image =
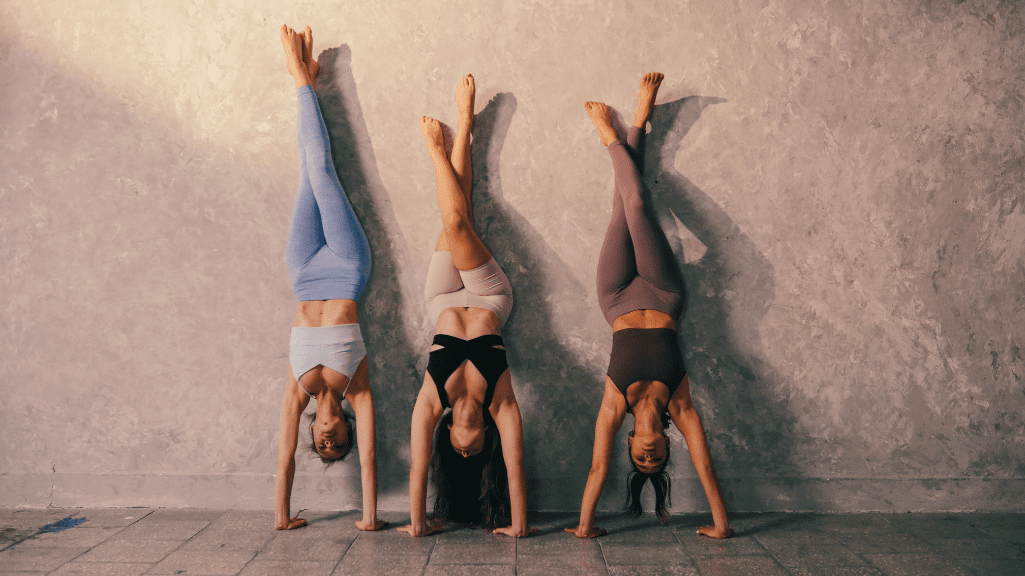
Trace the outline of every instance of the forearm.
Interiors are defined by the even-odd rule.
[[[608,472],[607,468],[597,468],[592,467],[589,473],[581,507],[581,511],[579,525],[581,528],[588,529],[593,527],[598,503]]]
[[[367,523],[371,523],[376,519],[377,493],[378,487],[376,461],[375,455],[371,453],[363,457],[361,451],[361,467],[363,502],[363,520]]]
[[[528,526],[526,504],[526,489],[525,472],[522,459],[515,472],[509,475],[509,485],[511,509],[511,523],[514,530],[524,536]]]
[[[686,439],[692,462],[698,474],[711,509],[715,526],[720,530],[728,528],[728,523],[724,499],[717,475],[712,464],[710,452],[700,416],[695,409],[684,410],[680,420],[682,424],[681,429]]]
[[[275,524],[280,525],[283,523],[287,523],[290,518],[290,497],[293,483],[295,467],[295,461],[293,456],[286,462],[279,461],[276,476],[275,505]]]
[[[426,503],[427,475],[425,470],[421,471],[411,470],[410,477],[410,512],[411,524],[415,529],[420,530],[425,529],[427,524]]]
[[[699,474],[713,517],[713,521],[717,529],[724,530],[729,528],[729,526],[724,499],[719,481],[717,475],[709,463],[705,472]]]

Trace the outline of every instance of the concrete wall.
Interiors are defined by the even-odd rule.
[[[533,509],[578,509],[612,336],[596,305],[594,268],[611,208],[612,167],[581,104],[603,99],[630,123],[641,73],[658,69],[666,74],[649,141],[647,180],[686,277],[689,303],[680,327],[686,360],[731,510],[1021,510],[1025,488],[1025,327],[1025,95],[1025,13],[1016,3],[889,0],[861,1],[454,2],[215,0],[184,2],[4,2],[0,17],[0,506],[184,506],[271,508],[278,414],[286,377],[288,334],[294,302],[285,267],[285,240],[296,182],[295,97],[278,41],[278,26],[312,24],[322,70],[319,92],[340,176],[374,250],[374,270],[360,311],[378,401],[382,509],[405,510],[409,421],[430,341],[421,295],[427,262],[440,226],[432,170],[416,122],[424,113],[455,122],[454,89],[459,76],[473,71],[478,87],[474,159],[477,226],[513,282],[518,304],[506,331],[514,384],[523,411]],[[301,452],[293,508],[359,507],[358,458],[327,469]],[[707,509],[680,436],[674,433],[675,511]],[[623,439],[602,507],[619,508],[627,463]]]

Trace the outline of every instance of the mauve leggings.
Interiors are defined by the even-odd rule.
[[[608,146],[615,172],[615,189],[612,215],[599,258],[597,277],[598,298],[601,309],[610,325],[621,315],[638,309],[651,309],[669,314],[675,320],[681,311],[684,299],[684,288],[680,270],[664,233],[646,204],[648,195],[641,181],[644,157],[644,129],[631,127],[626,143],[614,142]]]

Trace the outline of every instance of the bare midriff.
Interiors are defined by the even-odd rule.
[[[443,310],[437,321],[435,333],[449,335],[466,340],[470,340],[479,336],[494,334],[501,334],[499,320],[496,314],[488,309],[472,307],[466,308],[454,307]]]
[[[332,300],[310,301],[299,302],[296,308],[293,325],[295,327],[319,327],[358,323],[357,310],[357,301],[346,299],[334,299]]]
[[[612,325],[613,332],[628,328],[635,329],[649,329],[666,328],[676,330],[676,324],[673,318],[669,315],[659,311],[647,309],[631,311],[616,318]]]

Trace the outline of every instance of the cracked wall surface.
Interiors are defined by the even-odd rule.
[[[312,24],[322,73],[318,89],[340,177],[374,250],[374,269],[360,309],[377,407],[382,509],[406,510],[410,415],[431,342],[421,295],[427,263],[440,227],[432,169],[417,124],[426,113],[454,125],[456,81],[472,71],[478,86],[474,149],[476,226],[513,282],[517,304],[505,332],[515,390],[523,413],[532,508],[576,510],[586,478],[611,335],[597,307],[594,270],[611,209],[612,165],[581,105],[602,99],[629,123],[643,71],[666,73],[648,138],[646,182],[686,280],[689,301],[679,327],[689,374],[729,506],[732,510],[1021,510],[1025,478],[1025,191],[1025,9],[1016,3],[875,1],[433,2],[419,3],[202,0],[154,5],[132,1],[0,3],[0,505],[271,507],[279,409],[284,387],[293,299],[285,265],[285,240],[296,186],[295,97],[278,42],[278,26]],[[360,506],[358,458],[327,469],[300,450],[294,508]],[[673,432],[674,511],[707,509],[680,434]],[[601,507],[616,510],[623,499],[627,421]]]

